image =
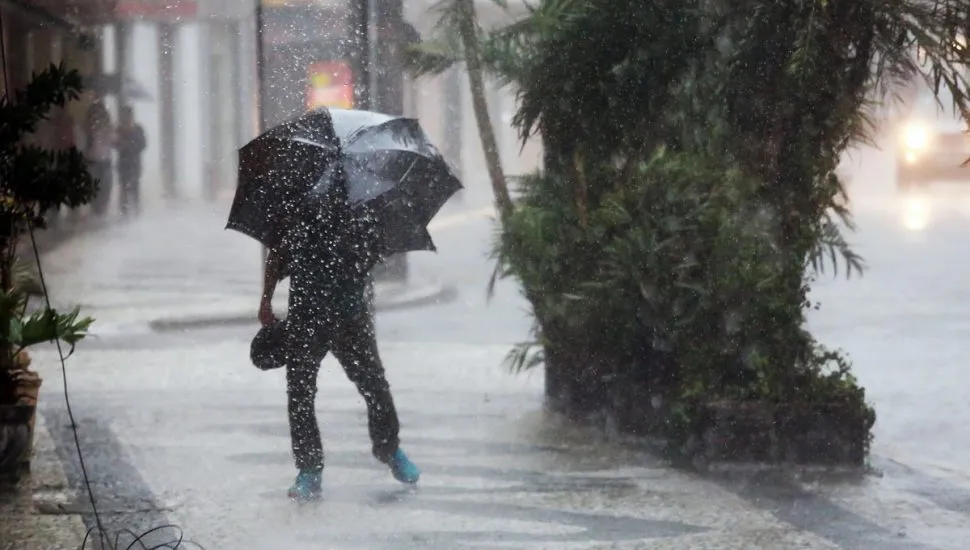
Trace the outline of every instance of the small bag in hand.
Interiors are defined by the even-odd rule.
[[[285,320],[279,320],[261,328],[252,340],[250,355],[252,363],[261,370],[272,370],[285,366],[285,349],[284,345],[285,329]]]

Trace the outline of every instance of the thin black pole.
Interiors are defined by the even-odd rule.
[[[268,125],[266,103],[268,93],[266,87],[266,68],[265,51],[264,28],[264,11],[263,0],[256,0],[255,12],[256,56],[257,92],[258,124],[258,130],[257,135],[266,131]]]
[[[161,136],[161,171],[166,198],[173,199],[178,195],[177,186],[177,157],[175,135],[176,131],[177,113],[175,103],[174,51],[178,43],[176,22],[164,21],[158,24],[159,83],[160,107],[159,111]]]
[[[121,108],[128,105],[128,100],[126,83],[128,72],[128,63],[127,54],[129,38],[129,27],[126,22],[120,21],[114,24],[115,73],[118,79],[118,84],[117,99],[119,111],[119,118]]]
[[[357,65],[357,77],[355,81],[355,107],[359,109],[372,109],[373,93],[371,82],[372,63],[370,34],[371,12],[370,0],[355,0],[352,5],[353,9],[352,24]]]
[[[392,115],[404,115],[404,95],[403,91],[404,73],[402,65],[397,54],[397,50],[406,46],[403,16],[403,0],[369,0],[371,7],[371,16],[373,32],[370,38],[372,109]],[[376,39],[378,33],[380,38]]]

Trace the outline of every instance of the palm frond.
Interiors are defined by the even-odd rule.
[[[464,57],[460,43],[453,35],[442,34],[434,39],[411,45],[405,51],[404,62],[405,66],[413,75],[418,77],[440,75],[455,66],[464,62]]]
[[[865,269],[865,264],[861,256],[856,253],[845,238],[836,221],[831,214],[826,214],[819,229],[819,234],[808,256],[808,265],[815,273],[824,274],[826,264],[831,265],[833,276],[838,276],[840,258],[844,263],[845,278],[851,278],[853,273],[861,275]]]

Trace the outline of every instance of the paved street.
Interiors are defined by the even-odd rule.
[[[381,313],[378,330],[389,378],[401,413],[404,446],[425,472],[417,489],[403,489],[370,457],[363,403],[332,359],[324,363],[318,407],[327,455],[324,502],[300,507],[284,498],[293,473],[288,444],[282,372],[259,372],[248,363],[248,341],[256,326],[227,326],[151,333],[133,326],[160,315],[193,315],[252,286],[259,251],[213,221],[212,231],[188,230],[187,214],[173,213],[165,235],[134,226],[88,237],[82,246],[64,248],[46,260],[54,286],[63,299],[79,291],[101,321],[116,327],[81,345],[68,364],[74,411],[102,510],[113,525],[135,528],[176,522],[191,539],[210,549],[560,549],[963,549],[970,538],[970,453],[965,419],[970,411],[965,395],[968,312],[963,240],[970,230],[970,190],[940,188],[935,196],[901,200],[868,158],[855,201],[860,230],[855,239],[871,268],[862,280],[820,281],[816,296],[824,304],[811,323],[822,341],[848,349],[878,411],[872,475],[857,480],[807,476],[795,480],[743,474],[701,477],[674,470],[639,448],[559,424],[541,413],[542,373],[512,377],[500,364],[510,345],[527,335],[526,305],[511,282],[502,283],[494,300],[486,304],[484,289],[492,268],[485,256],[492,226],[475,200],[443,213],[433,233],[440,253],[413,255],[413,273],[455,286],[457,299],[421,308]],[[43,415],[73,480],[77,474],[55,356],[48,349],[35,355],[44,376]]]

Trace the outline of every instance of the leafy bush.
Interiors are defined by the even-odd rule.
[[[93,320],[89,318],[80,318],[78,308],[64,315],[49,308],[27,315],[27,286],[23,265],[18,266],[17,249],[22,238],[31,232],[45,227],[45,213],[62,206],[73,208],[89,202],[97,192],[97,182],[91,176],[81,153],[75,148],[59,151],[51,151],[30,143],[30,137],[55,106],[61,107],[81,96],[81,77],[77,71],[52,64],[48,69],[34,76],[24,89],[14,91],[0,98],[0,405],[15,402],[17,381],[30,365],[25,349],[30,346],[59,339],[72,346],[84,337]]]
[[[43,228],[45,224],[43,216],[50,209],[62,206],[73,208],[86,204],[93,198],[97,190],[97,183],[88,172],[81,152],[74,147],[60,151],[51,151],[30,143],[27,138],[37,130],[38,126],[55,106],[60,107],[79,98],[81,90],[81,75],[75,70],[68,70],[61,66],[51,65],[48,69],[35,75],[26,87],[0,99],[0,204],[5,218],[17,221],[13,225],[3,224],[1,236],[8,238],[17,236],[26,230],[25,222],[36,228]]]
[[[841,263],[847,275],[864,267],[840,231],[853,228],[843,184],[834,171],[848,147],[872,140],[874,107],[920,78],[936,91],[947,89],[957,112],[970,113],[965,72],[970,50],[958,44],[970,21],[964,2],[902,0],[884,3],[730,1],[654,3],[625,0],[541,0],[520,21],[482,34],[482,57],[486,68],[517,89],[520,106],[514,121],[522,137],[542,133],[545,172],[524,179],[523,200],[512,215],[504,216],[496,245],[500,274],[517,276],[535,312],[535,341],[518,347],[510,358],[518,369],[545,362],[548,374],[563,374],[572,387],[595,393],[635,378],[654,386],[689,416],[701,401],[727,399],[846,404],[871,424],[874,417],[841,354],[824,349],[804,330],[811,274]],[[463,55],[446,42],[424,52],[420,70],[439,71]],[[540,353],[528,355],[531,344],[540,344]]]
[[[606,190],[591,200],[587,225],[582,224],[577,206],[566,191],[573,185],[565,178],[536,174],[524,180],[522,202],[507,221],[494,247],[504,274],[518,277],[536,312],[535,341],[518,347],[509,357],[514,368],[525,368],[544,360],[548,369],[559,369],[582,384],[625,384],[635,379],[650,388],[643,400],[659,394],[681,418],[671,435],[689,424],[704,404],[720,399],[831,402],[835,396],[869,410],[842,357],[819,347],[802,328],[805,304],[792,304],[783,290],[786,251],[777,244],[777,215],[758,198],[759,184],[734,167],[699,156],[660,150],[636,169],[627,183],[618,169],[589,174],[589,188]],[[793,342],[806,351],[798,365],[785,363]]]

